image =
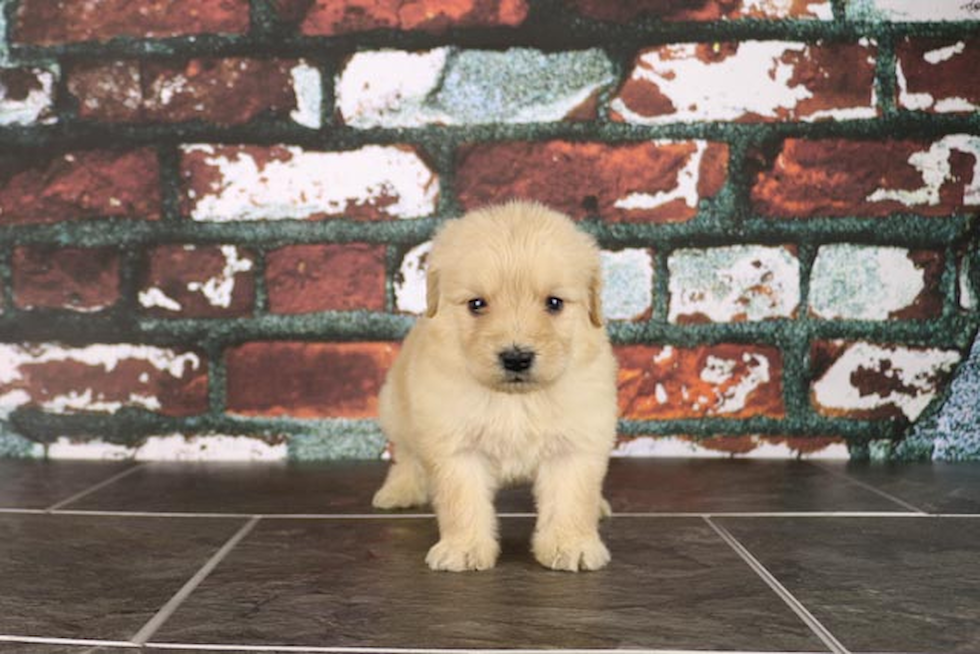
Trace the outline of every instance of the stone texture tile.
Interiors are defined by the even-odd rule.
[[[915,462],[884,464],[875,464],[864,462],[828,462],[819,465],[877,488],[930,513],[980,514],[980,462],[943,463],[939,462]]]
[[[210,462],[203,463],[159,462],[150,463],[122,479],[71,504],[70,509],[180,512],[265,513],[372,513],[371,498],[383,481],[388,464],[380,461],[367,462],[295,463],[256,463]]]
[[[26,459],[0,459],[0,508],[44,509],[108,479],[132,466],[132,462],[120,461],[46,461]]]
[[[980,632],[976,628],[976,545],[980,538],[980,521],[972,519],[891,518],[859,519],[772,519],[762,522],[746,519],[724,518],[717,519],[851,652],[973,652],[980,648]]]
[[[530,519],[502,520],[502,557],[495,570],[469,574],[433,573],[424,566],[424,554],[437,537],[434,519],[417,520],[302,522],[283,520],[263,522],[208,578],[153,639],[157,642],[239,643],[253,645],[288,645],[460,648],[706,648],[748,650],[820,650],[819,641],[702,521],[696,519],[614,520],[602,528],[614,559],[607,569],[593,573],[569,574],[551,572],[539,566],[529,554]]]
[[[129,639],[243,524],[243,520],[178,519],[9,514],[0,516],[0,576],[4,581],[4,590],[0,597],[0,633],[68,638]]]
[[[550,53],[524,48],[514,48],[501,52],[440,48],[431,51],[409,52],[390,50],[361,52],[352,56],[338,76],[336,90],[338,111],[345,124],[360,128],[381,127],[412,127],[430,124],[457,125],[548,122],[572,118],[595,117],[595,95],[614,81],[612,61],[599,49]]]

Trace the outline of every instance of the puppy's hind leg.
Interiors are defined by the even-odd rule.
[[[398,509],[425,505],[428,500],[428,486],[426,474],[420,462],[403,448],[399,446],[396,460],[389,469],[385,481],[380,489],[375,493],[372,503],[375,508],[382,509]]]

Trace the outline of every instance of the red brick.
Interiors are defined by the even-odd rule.
[[[249,1],[243,0],[23,0],[14,21],[13,40],[19,42],[45,45],[83,41],[101,41],[117,37],[162,38],[207,33],[245,33],[249,26]]]
[[[304,13],[304,6],[310,3],[293,0],[280,1],[280,11],[283,18],[297,20],[302,16],[301,30],[304,34],[327,36],[380,29],[417,30],[440,32],[453,27],[514,26],[523,22],[528,13],[527,0],[317,0]]]
[[[875,67],[873,46],[852,43],[816,44],[781,42],[750,41],[741,43],[693,43],[671,44],[645,50],[638,55],[631,74],[612,103],[613,118],[621,121],[648,124],[718,120],[745,122],[762,122],[875,117],[877,112],[873,94]],[[702,80],[695,88],[689,83],[692,78]]]
[[[626,23],[642,17],[654,18],[665,21],[712,21],[722,19],[749,18],[806,18],[829,14],[829,0],[794,0],[788,8],[783,3],[749,2],[744,0],[632,0],[628,2],[621,0],[571,0],[569,4],[573,10],[587,17],[614,22]]]
[[[0,357],[8,371],[0,384],[0,394],[4,399],[6,410],[20,406],[35,407],[54,413],[74,413],[79,412],[112,413],[123,407],[140,408],[171,416],[186,416],[204,413],[208,409],[207,363],[203,356],[190,351],[178,351],[144,345],[94,345],[77,348],[66,348],[53,344],[33,344],[29,345],[0,345]]]
[[[164,245],[152,249],[147,256],[147,268],[143,277],[139,300],[145,311],[152,315],[171,317],[221,317],[250,315],[254,304],[253,256],[251,252],[231,246]]]
[[[397,351],[397,344],[384,342],[358,343],[252,342],[230,349],[227,354],[227,402],[229,411],[243,415],[287,416],[302,418],[359,418],[376,417],[378,408],[378,395],[386,373]]]
[[[696,216],[698,200],[710,197],[720,190],[727,175],[728,150],[725,144],[701,143],[703,152],[698,142],[605,144],[552,141],[543,143],[513,142],[465,146],[458,152],[456,188],[462,205],[468,209],[488,203],[518,198],[540,201],[577,219],[596,213],[608,222],[683,222]],[[621,205],[635,194],[658,198],[648,204],[630,208]],[[694,180],[685,175],[686,167]]]
[[[18,247],[13,252],[13,290],[15,306],[21,309],[47,308],[66,309],[85,312],[100,310],[113,304],[119,299],[119,253],[113,249]]]
[[[267,257],[266,274],[270,310],[274,313],[296,314],[323,311],[345,311],[361,309],[382,311],[385,304],[385,246],[355,243],[353,244],[301,245],[289,246],[270,252]]]
[[[18,162],[13,170],[0,170],[0,224],[45,223],[91,218],[112,217],[126,217],[156,219],[160,216],[159,168],[155,152],[149,148],[131,151],[89,151],[70,153],[43,160]]]
[[[857,141],[835,139],[815,140],[787,139],[773,162],[762,156],[751,194],[753,205],[759,213],[774,217],[855,216],[868,217],[885,216],[899,212],[910,212],[933,216],[948,215],[980,204],[980,198],[970,187],[980,150],[980,139],[967,135],[950,135],[934,142],[907,140]],[[937,177],[935,171],[949,171]]]
[[[277,117],[288,116],[296,107],[296,99],[292,85],[291,70],[299,60],[280,59],[224,58],[220,59],[196,59],[180,62],[139,61],[85,62],[71,67],[67,72],[69,92],[77,99],[79,117],[93,120],[131,122],[143,121],[172,123],[197,119],[222,124],[242,124],[262,115]]]
[[[782,358],[779,350],[768,346],[721,344],[690,348],[644,345],[618,347],[616,352],[620,367],[618,380],[620,413],[622,418],[630,420],[657,420],[712,417],[745,418],[756,416],[781,417],[784,413],[782,393]]]
[[[938,113],[970,113],[980,110],[980,39],[949,40],[945,39],[923,39],[906,37],[896,45],[898,85],[898,102],[903,108]]]

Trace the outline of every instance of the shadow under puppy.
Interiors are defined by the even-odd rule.
[[[383,430],[395,446],[395,461],[372,503],[383,510],[433,503],[441,539],[429,550],[426,561],[433,570],[483,570],[494,566],[500,550],[493,499],[499,486],[532,481],[538,516],[531,547],[540,564],[558,570],[592,570],[604,567],[611,558],[597,531],[600,516],[610,511],[600,492],[617,431],[616,363],[603,325],[600,306],[601,272],[598,245],[566,216],[536,204],[515,202],[472,212],[443,226],[435,238],[428,263],[426,312],[409,333],[380,393],[380,419]]]

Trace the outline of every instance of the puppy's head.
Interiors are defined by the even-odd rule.
[[[536,204],[516,202],[475,211],[445,225],[434,241],[427,272],[427,318],[440,323],[447,335],[446,348],[455,348],[469,373],[483,385],[504,392],[528,392],[553,383],[572,366],[593,356],[598,342],[605,338],[601,320],[599,252],[594,240],[563,215]]]

